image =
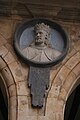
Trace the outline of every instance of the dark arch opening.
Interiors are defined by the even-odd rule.
[[[64,116],[64,120],[80,120],[80,83],[68,98],[67,102],[66,103],[65,111]]]
[[[8,120],[8,103],[7,94],[5,86],[1,77],[0,78],[0,120]]]

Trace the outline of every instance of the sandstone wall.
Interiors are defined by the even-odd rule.
[[[80,83],[79,79],[80,75],[80,24],[78,23],[70,23],[65,22],[57,21],[59,23],[63,26],[67,33],[69,37],[69,50],[67,55],[65,59],[59,64],[51,69],[50,74],[50,84],[49,88],[46,92],[46,97],[44,105],[45,106],[41,109],[34,109],[31,107],[31,103],[30,90],[28,87],[27,83],[28,73],[29,69],[27,65],[21,62],[19,58],[16,55],[13,49],[13,38],[16,25],[22,21],[22,18],[12,17],[0,17],[0,72],[1,76],[5,81],[7,87],[8,95],[8,102],[9,116],[9,120],[64,120],[64,112],[67,99],[70,94],[76,86]]]

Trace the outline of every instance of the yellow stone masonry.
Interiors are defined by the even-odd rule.
[[[8,107],[9,111],[8,116],[9,114],[9,120],[64,120],[64,110],[66,103],[66,101],[71,91],[78,80],[77,78],[79,78],[80,74],[80,37],[79,39],[77,35],[76,38],[76,42],[74,39],[75,35],[71,33],[73,29],[71,25],[67,23],[63,22],[61,22],[62,26],[66,29],[68,34],[70,38],[69,40],[70,44],[70,48],[68,54],[64,60],[59,65],[52,68],[50,72],[50,84],[49,88],[46,92],[46,98],[44,106],[42,109],[34,109],[31,107],[31,103],[30,90],[28,87],[28,69],[29,69],[27,65],[21,62],[17,56],[16,55],[13,48],[13,35],[15,31],[16,23],[20,23],[20,21],[15,19],[11,20],[6,18],[7,19],[4,19],[0,17],[0,73],[2,77],[5,81],[8,91],[9,96],[8,101]],[[80,25],[76,25],[75,23],[74,28],[79,28]],[[75,30],[77,33],[76,29]],[[67,25],[67,29],[66,27]]]

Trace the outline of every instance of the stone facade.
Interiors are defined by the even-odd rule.
[[[13,49],[13,36],[15,31],[16,25],[22,21],[22,18],[18,17],[16,18],[4,17],[0,17],[0,73],[1,77],[5,80],[6,86],[6,88],[8,92],[8,112],[9,120],[64,120],[64,113],[66,102],[68,97],[76,86],[80,83],[79,79],[80,77],[80,31],[80,24],[78,23],[70,23],[65,22],[57,21],[59,23],[63,26],[67,33],[69,37],[69,40],[70,44],[68,54],[64,60],[59,64],[51,69],[50,74],[50,84],[49,88],[46,92],[46,97],[44,107],[41,109],[34,109],[31,107],[31,103],[30,90],[27,85],[28,71],[29,69],[27,65],[21,62],[19,58],[16,55]]]

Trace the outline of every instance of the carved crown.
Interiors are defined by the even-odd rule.
[[[51,29],[50,29],[49,25],[45,25],[44,23],[38,23],[40,24],[36,24],[34,28],[35,31],[40,31],[41,30],[45,31],[49,34]]]

